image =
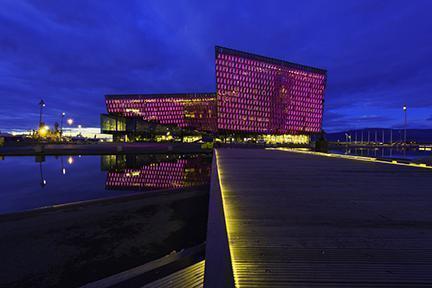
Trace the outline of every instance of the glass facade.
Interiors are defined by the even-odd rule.
[[[104,133],[115,132],[121,132],[126,131],[126,120],[125,118],[121,116],[111,115],[101,114],[101,131],[106,132]]]
[[[155,135],[171,138],[189,136],[198,136],[187,134],[203,132],[213,134],[218,132],[222,137],[236,139],[235,134],[267,143],[308,143],[310,139],[309,135],[321,132],[325,86],[327,76],[325,70],[279,60],[221,47],[216,47],[215,55],[216,81],[216,93],[158,94],[106,95],[106,106],[109,114],[101,117],[103,131],[121,132],[138,141],[142,139],[155,139]],[[290,137],[295,135],[300,137]]]
[[[146,121],[151,121],[162,124],[173,124],[183,128],[190,128],[202,131],[216,131],[216,99],[214,93],[193,93],[189,94],[154,94],[132,95],[106,95],[106,104],[108,113],[115,114],[131,118],[139,118]]]
[[[314,68],[255,55],[221,47],[216,47],[216,72],[218,116],[217,123],[218,130],[237,132],[254,132],[264,134],[307,134],[320,132],[321,128],[324,97],[324,91],[326,84],[326,71]]]

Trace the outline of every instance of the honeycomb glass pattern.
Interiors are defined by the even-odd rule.
[[[142,190],[165,189],[170,189],[187,187],[208,184],[210,177],[210,165],[203,165],[203,162],[199,159],[194,158],[190,159],[180,159],[176,161],[153,163],[148,165],[144,165],[140,168],[136,169],[132,168],[127,168],[122,171],[109,171],[107,175],[106,184],[106,189],[111,190]]]
[[[214,93],[196,93],[192,94],[160,94],[156,95],[152,94],[138,95],[106,95],[106,104],[108,113],[117,114],[126,117],[139,117],[144,120],[157,122],[161,124],[174,124],[183,128],[191,128],[204,131],[216,131],[216,99]]]
[[[216,72],[218,119],[216,124],[219,130],[238,132],[249,132],[279,134],[306,134],[320,132],[322,123],[323,102],[326,83],[326,71],[301,65],[278,60],[220,47],[216,47]]]

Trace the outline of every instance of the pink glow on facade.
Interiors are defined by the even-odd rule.
[[[188,127],[205,131],[216,131],[216,101],[215,94],[211,93],[200,93],[198,94],[178,94],[156,95],[132,95],[106,96],[106,104],[108,113],[116,114],[127,117],[138,117],[148,121],[155,121],[161,124],[174,124],[183,128]]]
[[[138,169],[133,169],[129,168],[119,172],[108,172],[107,176],[106,185],[107,189],[129,189],[133,190],[156,189],[171,189],[194,186],[208,183],[210,175],[210,164],[207,168],[203,168],[201,163],[196,159],[180,159],[175,162],[164,162],[156,163],[144,166]]]
[[[219,130],[280,134],[306,134],[320,132],[322,123],[323,100],[326,83],[326,71],[254,55],[224,48],[216,47],[216,73],[218,114],[217,125]]]

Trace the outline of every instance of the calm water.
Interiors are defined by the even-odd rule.
[[[48,156],[43,158],[39,157],[6,157],[0,161],[0,214],[32,209],[52,205],[95,199],[119,196],[163,189],[171,189],[194,186],[208,183],[210,176],[211,157],[204,155],[171,155],[158,154],[156,155],[114,155],[92,156]]]
[[[157,191],[149,197],[135,197],[126,201],[112,201],[103,205],[95,203],[77,208],[72,207],[1,217],[0,226],[0,287],[77,287],[164,257],[174,252],[202,245],[206,238],[209,194],[211,155],[175,155],[158,154],[152,155],[64,156],[40,158],[30,157],[7,157],[0,161],[0,214],[4,214],[58,204]],[[149,272],[142,281],[152,281],[156,276]],[[204,257],[204,248],[195,257]],[[158,190],[169,190],[169,193],[157,193]],[[164,273],[171,273],[168,266]]]
[[[432,161],[432,151],[422,151],[413,149],[411,150],[405,150],[390,148],[342,148],[340,149],[336,149],[329,151],[333,153],[352,155],[355,155],[373,157],[389,158],[413,160],[427,160]]]

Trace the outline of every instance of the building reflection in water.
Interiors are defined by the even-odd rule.
[[[101,169],[107,171],[106,186],[106,190],[146,190],[171,189],[209,184],[210,180],[211,160],[211,155],[195,155],[163,154],[151,155],[103,155],[101,159]]]

